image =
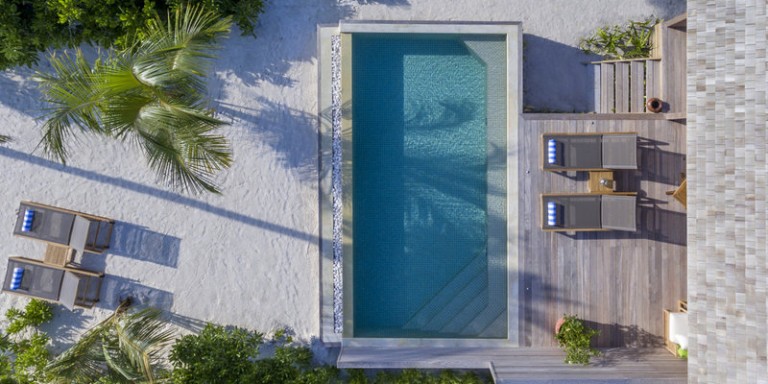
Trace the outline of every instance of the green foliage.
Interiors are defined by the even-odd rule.
[[[459,373],[449,370],[444,370],[436,372],[432,372],[412,369],[407,369],[400,371],[380,371],[370,380],[363,370],[348,370],[349,375],[347,382],[351,384],[409,384],[413,383],[418,384],[476,384],[489,383],[491,379],[481,376],[472,371]]]
[[[307,347],[291,345],[292,337],[284,330],[277,331],[272,338],[266,339],[263,334],[238,328],[230,328],[209,324],[198,334],[185,336],[178,340],[171,349],[170,361],[174,368],[172,374],[173,382],[179,384],[197,384],[217,382],[224,383],[278,383],[311,384],[334,383],[338,381],[338,371],[335,367],[311,365],[312,353]],[[266,344],[274,347],[274,355],[267,357],[260,356],[260,347]]]
[[[206,383],[217,382],[235,383],[253,370],[252,360],[258,356],[260,344],[264,341],[262,333],[253,332],[238,328],[229,328],[208,324],[199,334],[182,336],[172,347],[169,359],[174,368],[173,373],[174,383]]]
[[[23,0],[0,0],[0,53],[0,70],[20,65],[31,65],[37,63],[38,53],[50,48],[75,47],[83,43],[96,44],[106,48],[124,49],[135,46],[136,42],[146,37],[146,28],[159,16],[164,16],[188,1],[178,0]],[[253,35],[259,16],[264,10],[264,0],[191,0],[187,3],[200,4],[214,11],[221,17],[232,17],[244,35]]]
[[[12,308],[6,312],[6,316],[10,323],[5,335],[0,340],[0,384],[7,383],[22,383],[43,382],[48,379],[44,369],[48,362],[50,354],[47,348],[50,338],[44,333],[39,331],[38,327],[52,319],[53,315],[50,305],[44,301],[33,299],[27,304],[23,310]]]
[[[649,57],[652,47],[651,37],[654,26],[660,22],[658,18],[651,17],[642,21],[630,21],[624,25],[615,25],[598,28],[594,35],[581,40],[579,46],[582,51],[588,54],[593,54],[602,56],[606,59],[620,59],[643,58]]]
[[[113,137],[120,140],[129,139],[146,154],[148,165],[167,183],[182,190],[219,192],[212,179],[217,172],[231,165],[232,157],[228,142],[223,136],[214,133],[224,122],[215,118],[207,106],[206,73],[210,65],[211,51],[217,48],[216,40],[229,32],[231,23],[228,18],[221,19],[215,12],[197,6],[177,8],[168,23],[156,19],[148,22],[145,38],[133,49],[120,51],[111,56],[98,58],[91,66],[78,49],[74,56],[50,56],[53,74],[37,73],[45,100],[51,105],[43,129],[42,147],[49,156],[65,162],[69,154],[66,146],[67,138],[77,133],[86,132]]]
[[[173,340],[173,334],[166,329],[166,324],[161,318],[161,311],[151,308],[135,311],[128,311],[129,302],[123,302],[112,315],[89,330],[70,348],[46,366],[47,373],[51,375],[54,383],[93,383],[100,380],[104,383],[123,382],[143,382],[152,383],[165,374],[161,368],[164,359],[162,351]]]
[[[565,350],[566,354],[565,362],[569,364],[577,364],[588,365],[590,361],[591,357],[595,357],[600,355],[599,351],[590,347],[591,339],[599,334],[598,331],[585,326],[583,321],[572,315],[564,315],[565,321],[558,332],[555,336],[560,346]]]
[[[683,348],[678,345],[677,352],[678,357],[681,359],[687,359],[688,357],[688,350]]]
[[[9,335],[14,335],[30,327],[37,327],[42,324],[49,321],[53,318],[53,313],[50,304],[41,300],[33,299],[26,305],[24,310],[21,310],[14,308],[9,309],[6,313],[6,317],[10,322],[10,323],[6,331]]]

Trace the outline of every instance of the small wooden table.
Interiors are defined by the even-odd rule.
[[[614,175],[613,171],[590,171],[589,174],[588,188],[589,192],[594,193],[611,193],[615,191],[615,184]],[[612,185],[610,188],[602,184],[601,181],[603,179],[611,181]]]
[[[44,262],[48,264],[60,266],[64,266],[71,262],[73,258],[74,254],[74,250],[70,247],[61,245],[53,244],[49,243],[46,250],[44,258]]]

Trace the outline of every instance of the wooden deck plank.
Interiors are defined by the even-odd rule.
[[[662,37],[663,51],[664,56],[661,62],[660,85],[660,92],[662,100],[668,105],[664,112],[677,113],[686,113],[686,71],[687,65],[686,60],[686,44],[687,32],[683,30],[665,27]]]
[[[660,98],[664,95],[661,94],[660,79],[661,63],[657,61],[650,60],[646,62],[646,79],[645,83],[646,87],[645,93],[647,98],[655,97]]]
[[[600,66],[600,76],[601,80],[600,85],[600,107],[599,111],[602,113],[614,113],[615,111],[614,89],[615,73],[615,69],[613,63],[602,63]]]
[[[630,62],[618,62],[614,64],[615,68],[615,113],[626,113],[630,112]]]
[[[645,62],[641,61],[632,61],[630,69],[631,82],[630,87],[630,112],[635,113],[640,113],[645,112]]]

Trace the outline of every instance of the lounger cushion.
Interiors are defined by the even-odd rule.
[[[560,136],[552,135],[548,135],[544,137],[547,144],[552,138],[558,144],[557,149],[560,155],[555,164],[550,164],[545,161],[545,168],[550,169],[567,168],[597,169],[602,168],[601,141],[601,135],[564,135]]]
[[[613,169],[637,169],[637,134],[612,134],[610,135],[603,135],[602,140],[602,163],[604,168]]]
[[[563,206],[558,204],[552,200],[547,203],[547,226],[552,227],[557,227],[562,226],[563,220]]]
[[[547,142],[547,163],[551,165],[560,164],[562,163],[562,144],[558,143],[555,139],[549,139]]]
[[[62,282],[60,295],[59,300],[66,308],[73,310],[75,305],[80,287],[80,283],[84,278],[71,272],[67,271],[64,275]]]
[[[623,196],[603,195],[601,205],[601,215],[602,228],[629,231],[633,232],[636,231],[636,216],[637,200],[636,196]]]
[[[12,281],[11,279],[10,288],[12,290],[17,290],[21,288],[24,272],[24,268],[22,267],[15,267],[13,270]]]
[[[544,196],[544,217],[548,219],[548,208],[550,202],[554,202],[560,211],[556,213],[558,221],[556,226],[550,226],[547,219],[544,223],[544,228],[577,229],[600,229],[600,195],[585,195]]]
[[[23,221],[21,229],[24,232],[29,232],[32,228],[35,212],[34,210],[30,209],[26,209],[24,215]]]

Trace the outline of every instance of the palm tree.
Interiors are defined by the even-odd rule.
[[[10,141],[12,139],[8,136],[4,135],[0,135],[0,143],[5,143]]]
[[[89,330],[69,349],[48,364],[45,370],[50,377],[53,383],[92,383],[103,377],[108,377],[113,382],[126,382],[133,383],[140,382],[153,383],[157,382],[156,374],[162,358],[161,352],[173,339],[173,332],[164,329],[166,324],[160,319],[161,311],[153,308],[144,309],[139,311],[127,311],[131,301],[123,301],[112,315]]]
[[[100,134],[123,140],[128,138],[145,153],[150,167],[171,186],[187,191],[198,192],[204,190],[221,193],[213,181],[215,174],[231,165],[232,157],[228,142],[224,137],[212,132],[226,123],[214,117],[207,105],[205,78],[212,56],[211,52],[217,48],[216,40],[229,32],[232,20],[198,6],[181,6],[168,16],[167,23],[157,19],[149,25],[144,39],[131,48],[98,58],[91,67],[80,50],[76,50],[73,58],[68,54],[50,56],[53,74],[37,73],[41,89],[47,102],[52,104],[43,127],[42,146],[46,154],[64,163],[69,155],[66,144],[68,137],[80,132]]]

